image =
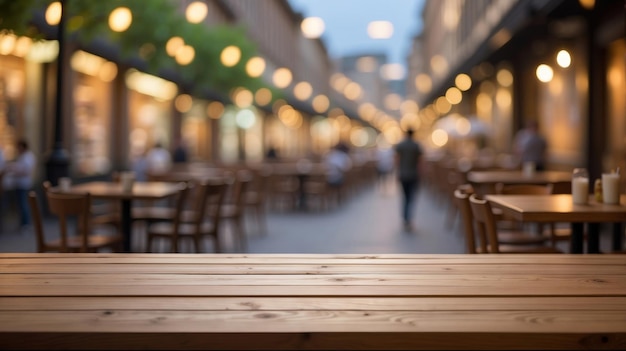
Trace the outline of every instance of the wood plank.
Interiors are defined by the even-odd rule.
[[[462,274],[428,275],[400,274],[347,274],[326,276],[322,275],[208,275],[162,274],[127,274],[122,271],[101,274],[7,274],[9,284],[17,286],[38,286],[43,288],[50,286],[102,285],[113,286],[117,285],[134,286],[160,285],[211,286],[300,286],[407,286],[472,287],[481,286],[487,290],[497,287],[508,286],[512,289],[519,289],[525,286],[532,289],[562,285],[563,287],[577,285],[581,288],[589,287],[608,288],[623,288],[626,294],[626,274],[620,275],[586,274],[574,275],[556,275],[544,276],[536,273],[531,275],[483,274],[478,270],[472,273]]]
[[[485,331],[481,333],[390,333],[386,332],[354,333],[214,333],[199,334],[195,333],[160,333],[156,334],[136,333],[79,333],[75,334],[59,333],[11,333],[3,335],[2,346],[14,350],[53,349],[66,350],[144,350],[149,349],[172,350],[454,350],[591,350],[595,349],[612,350],[626,350],[626,336],[622,334],[595,334],[577,332],[563,333],[495,333]]]
[[[0,264],[17,264],[40,263],[48,264],[61,263],[75,263],[78,259],[82,263],[144,263],[167,264],[177,263],[246,264],[310,264],[314,262],[318,264],[364,264],[368,263],[383,264],[433,264],[437,263],[456,264],[491,264],[495,263],[522,264],[615,264],[626,265],[626,256],[616,254],[592,255],[543,254],[487,255],[445,254],[433,255],[399,254],[363,255],[353,254],[342,255],[322,254],[186,254],[130,254],[110,253],[66,254],[52,253],[48,254],[18,253],[0,253]]]
[[[113,285],[100,284],[80,285],[57,285],[43,286],[35,284],[27,285],[12,285],[0,286],[0,296],[166,296],[290,296],[294,297],[311,296],[622,296],[626,295],[626,289],[623,281],[619,284],[591,283],[583,284],[573,281],[565,281],[537,282],[529,287],[518,283],[514,288],[508,282],[492,283],[488,286],[485,282],[476,281],[472,284],[453,283],[443,285],[426,284],[422,286],[410,285],[319,285],[315,286],[297,285],[209,285]]]
[[[69,312],[83,310],[147,310],[156,309],[165,311],[170,310],[257,310],[342,310],[361,311],[365,310],[380,311],[436,311],[507,310],[511,311],[532,310],[568,310],[572,311],[585,310],[596,310],[623,311],[626,316],[626,297],[539,297],[535,296],[529,297],[377,297],[301,297],[296,299],[292,297],[132,297],[124,296],[111,297],[0,297],[0,310],[8,311],[31,310],[50,311],[61,310]]]
[[[626,321],[623,311],[555,311],[538,310],[512,311],[337,311],[330,310],[319,311],[175,311],[137,311],[60,311],[0,311],[0,333],[31,332],[91,332],[95,329],[102,333],[115,332],[174,333],[178,332],[199,333],[235,333],[244,331],[253,333],[348,332],[457,332],[480,333],[487,331],[499,333],[563,333],[574,332],[597,333],[626,333]]]
[[[159,274],[207,274],[220,275],[243,274],[288,275],[295,274],[318,275],[347,274],[371,274],[375,273],[398,274],[465,274],[479,271],[485,274],[504,274],[511,275],[524,274],[528,275],[540,272],[544,275],[556,274],[561,275],[570,274],[574,275],[599,274],[605,275],[610,274],[626,275],[626,265],[582,265],[530,264],[485,264],[481,265],[447,264],[440,263],[427,265],[421,264],[409,264],[381,265],[373,263],[359,264],[339,264],[327,265],[305,264],[296,265],[292,264],[271,264],[257,265],[247,264],[235,265],[197,264],[146,264],[140,263],[126,264],[118,263],[112,264],[102,263],[80,264],[70,263],[38,264],[0,264],[0,274],[46,274],[55,273],[76,274],[80,273],[101,274],[106,274],[119,271],[136,274],[142,273]]]

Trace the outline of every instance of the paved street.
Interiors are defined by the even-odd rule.
[[[317,211],[302,212],[271,210],[268,214],[268,232],[264,236],[256,225],[252,216],[246,222],[246,231],[248,235],[248,252],[253,253],[457,253],[463,253],[462,236],[458,224],[451,228],[444,225],[446,207],[442,203],[437,204],[432,193],[426,190],[422,191],[418,198],[413,232],[405,232],[399,215],[400,199],[394,182],[390,182],[384,190],[373,185],[350,198],[340,207],[334,210],[325,212]],[[10,210],[5,216],[5,232],[0,235],[0,252],[34,252],[36,247],[34,234],[29,232],[20,233],[15,231],[17,223]],[[230,229],[226,225],[225,230],[226,237],[225,250],[235,252]],[[137,227],[135,238],[135,247],[141,250],[143,240],[141,227]],[[55,233],[56,229],[54,220],[47,219],[46,227],[47,233]]]

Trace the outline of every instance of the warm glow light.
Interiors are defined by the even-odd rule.
[[[45,14],[45,18],[47,23],[52,26],[57,25],[60,21],[62,11],[62,7],[60,2],[57,1],[52,3],[47,7]]]
[[[497,72],[496,77],[496,79],[501,86],[506,87],[510,87],[513,83],[513,76],[511,72],[509,70],[505,69],[501,69]]]
[[[466,118],[465,117],[461,117],[455,121],[455,129],[457,134],[461,136],[466,136],[470,133],[471,129],[471,125],[470,121]]]
[[[51,62],[56,59],[58,55],[59,49],[58,41],[49,41],[42,40],[33,42],[29,51],[26,57],[30,61],[41,63],[47,62]],[[3,39],[0,37],[0,41]]]
[[[1,35],[0,38],[0,54],[3,55],[8,55],[12,53],[16,45],[17,39],[16,35],[10,34],[6,34],[8,35]]]
[[[254,97],[251,91],[248,90],[243,88],[237,88],[233,94],[233,101],[236,106],[240,108],[246,108],[252,105],[253,101],[254,101]]]
[[[459,104],[462,100],[462,95],[461,91],[457,88],[455,87],[451,87],[446,91],[445,96],[449,103],[453,105]]]
[[[446,97],[440,97],[436,100],[435,105],[436,109],[439,114],[445,114],[449,112],[450,112],[452,106]]]
[[[285,88],[291,84],[293,77],[291,71],[287,68],[281,67],[283,68],[278,68],[274,73],[272,79],[273,82],[276,87],[281,89]]]
[[[442,129],[437,129],[432,132],[431,139],[434,145],[438,146],[439,147],[444,146],[448,141],[448,137],[449,139],[448,133]]]
[[[472,81],[470,76],[466,74],[462,73],[456,76],[455,80],[455,84],[458,89],[462,91],[466,91],[470,89],[472,85]]]
[[[179,48],[180,48],[185,45],[183,38],[182,38],[178,36],[174,36],[169,39],[166,44],[166,51],[170,56],[174,57]]]
[[[87,75],[94,76],[99,76],[99,75],[103,69],[103,67],[108,61],[100,57],[81,50],[77,50],[71,57],[70,64],[73,70],[80,72]]]
[[[29,39],[31,38],[24,36],[22,36],[17,39],[13,53],[15,56],[22,57],[22,58],[26,56],[30,50],[32,43],[32,39]]]
[[[267,105],[271,102],[272,98],[272,92],[267,88],[261,88],[255,92],[255,101],[256,101],[258,105],[263,106]]]
[[[386,39],[390,38],[393,34],[394,30],[393,24],[388,21],[373,21],[368,24],[367,31],[368,34],[371,39]]]
[[[432,71],[438,75],[443,75],[447,72],[448,68],[448,63],[445,57],[444,57],[440,55],[435,55],[431,58],[430,63]]]
[[[323,113],[327,111],[330,105],[329,98],[324,95],[318,95],[316,96],[315,96],[312,102],[312,106],[315,111],[319,113]]]
[[[568,51],[564,50],[560,50],[557,55],[557,63],[560,67],[565,68],[569,67],[571,63],[571,57]]]
[[[512,104],[512,97],[510,91],[506,89],[498,89],[498,90],[495,97],[496,103],[499,107],[504,109],[510,107]]]
[[[322,18],[318,17],[306,17],[301,23],[301,29],[304,37],[314,39],[321,37],[324,32],[325,28],[325,24]]]
[[[190,95],[186,94],[180,94],[182,95],[178,95],[174,101],[174,105],[177,111],[181,113],[185,113],[191,110],[192,104],[192,98]]]
[[[113,31],[118,32],[122,32],[128,29],[132,22],[132,14],[130,9],[126,7],[118,7],[112,11],[109,17],[109,26]]]
[[[426,94],[430,92],[432,88],[432,81],[430,77],[426,74],[422,73],[416,76],[415,81],[415,85],[417,90],[421,93]]]
[[[171,100],[176,96],[178,89],[176,84],[155,76],[143,73],[133,69],[134,70],[129,70],[126,76],[126,83],[128,87],[143,94],[152,96],[162,100]]]
[[[444,28],[450,31],[455,31],[458,25],[460,18],[460,13],[459,8],[456,6],[456,2],[447,2],[447,6],[446,6],[444,11],[442,11],[442,21]]]
[[[256,56],[251,58],[250,58],[246,64],[246,71],[249,76],[254,78],[259,77],[262,75],[265,70],[266,66],[266,64],[265,60],[261,57]]]
[[[580,5],[584,8],[588,10],[590,10],[594,8],[595,4],[595,0],[579,0]]]
[[[553,77],[553,71],[551,67],[545,64],[541,64],[537,67],[536,71],[536,75],[539,81],[546,83],[551,81]]]
[[[106,61],[108,62],[103,63],[98,73],[98,77],[102,80],[106,82],[110,82],[114,80],[117,75],[118,71],[117,66],[114,62]]]
[[[294,88],[294,93],[295,97],[299,100],[304,101],[311,97],[313,90],[311,84],[307,82],[303,81],[296,84]]]
[[[195,50],[192,46],[186,45],[181,46],[176,52],[175,59],[178,64],[182,65],[186,65],[192,62],[195,56]]]
[[[387,109],[392,111],[399,110],[402,102],[402,97],[398,94],[389,94],[385,96],[384,100],[384,104]]]
[[[350,81],[351,80],[344,75],[340,73],[335,73],[331,76],[330,81],[331,85],[335,90],[339,91],[343,91],[344,88]]]
[[[213,101],[207,105],[207,115],[212,119],[219,119],[223,114],[225,110],[225,109],[224,105],[220,102],[216,101]]]
[[[200,1],[194,1],[187,6],[186,13],[186,19],[191,23],[199,23],[203,21],[206,17],[208,12],[208,7],[204,2]]]
[[[344,87],[343,92],[344,96],[348,99],[353,101],[357,99],[361,96],[363,92],[361,87],[358,83],[354,82],[350,82]]]
[[[222,64],[227,67],[232,67],[236,65],[240,61],[241,57],[241,51],[237,46],[231,45],[232,46],[228,46],[222,50],[220,57]]]

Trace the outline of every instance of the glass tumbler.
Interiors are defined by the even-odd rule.
[[[572,173],[572,199],[574,204],[585,204],[588,202],[589,192],[589,177],[587,169],[583,168],[575,168]]]

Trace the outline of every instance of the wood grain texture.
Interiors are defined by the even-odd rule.
[[[349,350],[470,349],[626,349],[626,255],[397,255],[249,254],[34,254],[0,254],[0,349],[252,349],[277,350],[300,349]]]

